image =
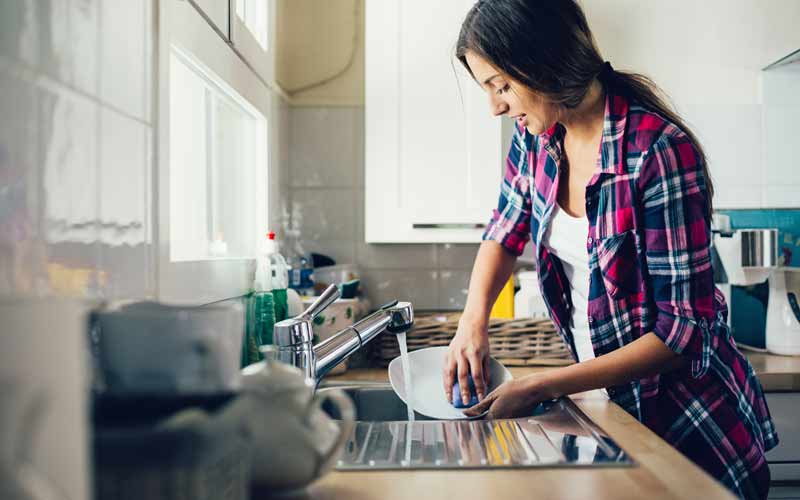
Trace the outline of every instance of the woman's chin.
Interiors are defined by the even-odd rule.
[[[545,132],[546,132],[547,129],[546,129],[539,124],[534,124],[528,123],[525,128],[528,132],[533,135],[540,135]]]

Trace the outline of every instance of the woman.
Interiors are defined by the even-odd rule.
[[[610,398],[743,498],[766,498],[770,477],[764,453],[778,443],[763,394],[751,366],[737,349],[726,327],[727,305],[713,283],[710,253],[711,184],[702,147],[683,122],[665,103],[654,84],[643,76],[616,71],[601,58],[581,8],[572,0],[481,0],[467,13],[457,45],[457,56],[488,95],[492,113],[516,118],[516,133],[510,148],[498,207],[485,233],[472,273],[467,302],[456,334],[450,344],[443,377],[448,399],[457,378],[461,388],[469,388],[468,375],[472,374],[480,402],[467,412],[505,418],[526,415],[542,400],[602,387]],[[541,289],[557,329],[579,363],[508,382],[486,395],[487,326],[489,311],[529,238],[534,246]],[[461,394],[466,405],[470,394]]]

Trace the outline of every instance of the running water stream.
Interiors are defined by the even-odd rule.
[[[413,403],[414,395],[411,372],[406,340],[406,332],[397,334],[397,337],[401,355],[401,361],[404,377],[404,383],[406,391],[406,401],[408,420],[408,424],[406,427],[405,452],[405,459],[403,465],[408,466],[411,458],[412,430],[414,426],[412,424],[415,420]]]

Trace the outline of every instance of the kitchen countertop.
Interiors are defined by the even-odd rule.
[[[416,499],[427,498],[492,499],[524,497],[529,498],[555,498],[672,499],[681,498],[730,499],[734,498],[726,489],[664,441],[615,404],[609,401],[596,390],[570,396],[580,408],[621,446],[639,465],[632,467],[583,469],[579,468],[542,468],[499,470],[461,470],[363,471],[331,472],[309,487],[304,494],[304,498],[323,499]],[[351,369],[345,373],[328,379],[335,381],[388,381],[386,369]],[[511,367],[512,374],[517,377],[553,368],[549,367]]]
[[[682,498],[730,499],[734,497],[721,485],[626,412],[595,390],[570,396],[580,408],[639,463],[636,467],[597,469],[563,468],[546,468],[495,470],[459,470],[365,471],[331,472],[309,487],[301,498],[326,499],[361,499],[478,498],[483,499],[524,497],[553,498],[673,499]],[[759,378],[765,391],[800,391],[800,356],[790,357],[745,351]],[[345,373],[327,378],[335,382],[354,381],[388,382],[388,374],[385,368],[351,369]],[[554,367],[510,367],[515,378]]]
[[[752,365],[765,392],[786,391],[800,391],[800,356],[784,356],[748,351],[743,351]]]

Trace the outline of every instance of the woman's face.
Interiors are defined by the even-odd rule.
[[[511,79],[480,56],[471,51],[467,51],[465,56],[470,69],[475,79],[486,92],[489,98],[490,111],[494,116],[507,115],[516,120],[518,124],[526,128],[532,134],[536,135],[546,132],[558,119],[558,107],[548,102],[540,95],[533,92],[521,83]]]

